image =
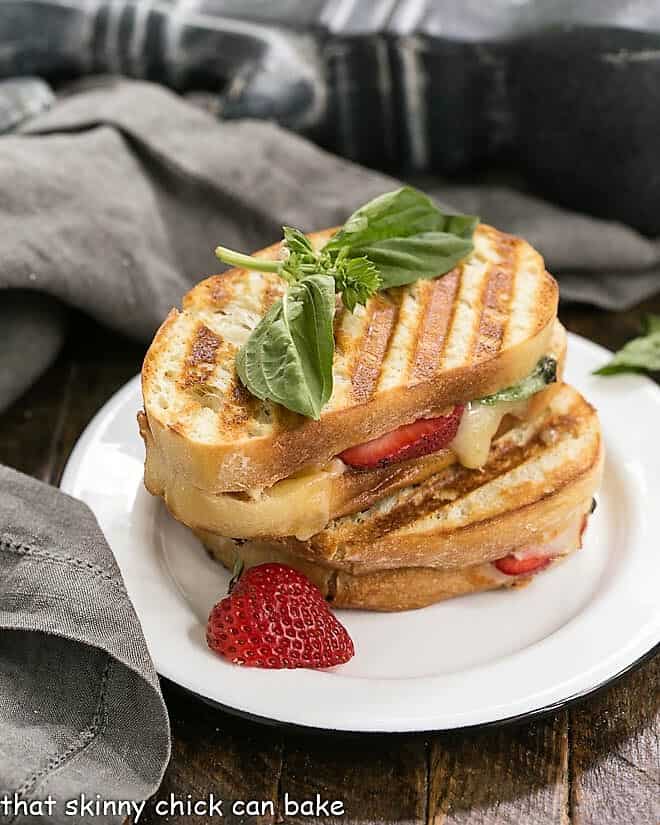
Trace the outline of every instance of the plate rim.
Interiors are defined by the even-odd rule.
[[[159,674],[184,690],[219,708],[244,718],[248,718],[263,724],[272,724],[309,731],[318,731],[350,733],[369,733],[373,734],[465,730],[498,725],[512,724],[551,713],[588,697],[612,684],[658,653],[660,642],[655,641],[637,657],[616,672],[609,675],[595,684],[553,702],[512,715],[463,724],[419,726],[410,718],[406,727],[388,728],[384,726],[359,728],[351,725],[334,727],[330,724],[321,727],[302,721],[293,721],[281,718],[276,715],[262,715],[247,709],[224,703],[213,697],[192,687],[163,662],[156,662],[155,654],[149,651]],[[89,441],[101,434],[96,432],[107,416],[108,408],[120,405],[124,395],[131,395],[140,379],[139,373],[117,390],[105,403],[88,423],[78,439],[67,460],[59,486],[66,492],[71,493],[74,482],[73,478],[81,463]],[[576,340],[601,359],[612,354],[594,342],[570,332],[570,339]],[[635,378],[650,388],[660,406],[660,387],[647,376],[637,374]],[[359,680],[366,677],[351,677]]]
[[[592,687],[550,704],[521,713],[497,719],[458,726],[444,727],[419,728],[408,730],[362,730],[351,728],[320,727],[301,723],[289,722],[239,709],[198,693],[165,676],[160,675],[178,689],[234,717],[255,723],[283,729],[294,733],[355,736],[409,736],[413,734],[421,735],[434,733],[469,732],[520,724],[545,718],[552,714],[579,704],[602,693],[639,669],[660,653],[660,640],[648,650],[618,672]]]

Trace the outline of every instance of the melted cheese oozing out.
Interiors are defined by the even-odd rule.
[[[248,503],[237,502],[232,496],[224,496],[231,506],[226,509],[225,517],[233,520],[233,532],[229,531],[230,535],[245,536],[271,533],[277,535],[293,535],[304,541],[324,528],[330,519],[331,487],[333,481],[345,471],[346,467],[339,459],[334,459],[325,466],[309,467],[278,483],[267,490],[257,489],[247,491],[250,499]],[[249,515],[249,526],[245,520]]]
[[[528,406],[528,401],[516,402],[501,402],[491,406],[475,403],[468,404],[462,416],[456,436],[448,446],[456,455],[460,463],[466,467],[472,469],[480,468],[487,462],[492,440],[498,429],[505,415],[510,414],[520,418],[524,417]]]

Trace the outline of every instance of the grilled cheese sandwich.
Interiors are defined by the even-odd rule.
[[[558,385],[554,384],[527,399],[520,401],[501,401],[489,406],[477,403],[469,404],[463,414],[456,435],[444,449],[414,460],[366,471],[356,471],[336,457],[321,466],[312,465],[269,487],[231,493],[215,493],[194,487],[183,476],[167,466],[167,459],[155,445],[145,414],[139,416],[140,431],[147,446],[145,469],[145,483],[151,492],[162,497],[173,515],[191,528],[209,531],[236,538],[252,538],[260,536],[293,536],[306,539],[323,529],[330,520],[360,509],[407,484],[418,483],[458,461],[466,467],[479,468],[487,461],[492,441],[505,419],[523,420],[544,411]],[[566,348],[566,333],[557,321],[549,353],[558,363],[558,375],[562,374]]]
[[[527,583],[535,569],[546,569],[579,548],[602,472],[603,450],[597,414],[571,386],[560,386],[544,415],[518,425],[497,438],[488,462],[482,470],[471,470],[455,465],[417,485],[402,489],[364,511],[332,522],[320,533],[305,542],[293,539],[236,541],[208,531],[196,530],[198,537],[219,561],[231,568],[239,557],[247,566],[275,560],[297,568],[314,581],[336,606],[389,610],[417,608],[455,595]],[[536,568],[523,563],[532,559],[541,560]],[[515,561],[508,565],[500,563],[511,556]]]
[[[234,269],[201,282],[184,297],[182,311],[173,310],[157,333],[145,359],[142,374],[144,409],[137,417],[146,448],[145,483],[149,492],[162,497],[173,516],[194,530],[212,554],[225,565],[282,561],[308,575],[337,606],[394,610],[418,607],[455,595],[520,583],[579,547],[602,465],[602,446],[596,413],[575,390],[561,383],[567,336],[557,317],[558,288],[537,252],[523,241],[481,224],[474,233],[474,251],[446,275],[377,293],[351,314],[338,301],[334,324],[333,393],[316,421],[250,394],[237,375],[235,357],[268,309],[284,293],[285,283],[276,273]],[[323,247],[335,229],[309,235],[314,248]],[[256,253],[261,259],[277,258],[279,245]]]

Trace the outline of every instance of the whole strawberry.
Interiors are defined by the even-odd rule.
[[[214,606],[209,617],[206,636],[208,645],[212,650],[236,664],[266,668],[327,668],[344,663],[354,656],[353,642],[345,629],[331,612],[319,589],[302,574],[286,565],[267,563],[249,569],[242,575],[229,595]]]

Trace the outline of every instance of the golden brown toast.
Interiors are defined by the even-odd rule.
[[[354,470],[336,458],[323,468],[309,468],[252,495],[241,493],[214,493],[195,487],[182,475],[169,466],[167,459],[155,444],[145,415],[141,412],[138,417],[141,433],[146,444],[145,485],[152,494],[161,496],[175,518],[190,527],[237,538],[291,536],[306,539],[323,529],[330,520],[368,508],[378,500],[402,488],[419,483],[456,462],[456,456],[450,447],[420,458],[369,470]],[[520,418],[529,419],[543,414],[559,384],[553,384],[521,404],[514,405],[515,415],[511,414],[511,405],[505,404],[487,408],[488,424],[492,429],[482,433],[489,446],[493,431],[510,428]],[[555,321],[556,328],[549,354],[557,361],[557,376],[561,378],[566,354],[566,333],[560,323]],[[479,434],[472,432],[471,437],[475,440]]]
[[[419,608],[457,596],[500,588],[524,586],[531,581],[532,575],[505,575],[490,562],[484,562],[457,569],[425,567],[403,567],[356,574],[301,558],[278,547],[258,542],[238,543],[209,532],[195,531],[198,537],[214,557],[231,571],[239,556],[247,567],[268,562],[279,562],[299,570],[318,586],[325,598],[336,607],[396,611]],[[550,564],[555,564],[580,547],[591,503],[590,499],[582,511],[578,509],[572,523],[566,528],[562,526],[559,540],[555,539],[554,548],[558,553]]]
[[[463,263],[444,276],[377,294],[353,314],[339,307],[335,321],[334,391],[318,422],[304,418],[280,406],[254,398],[241,385],[234,367],[235,355],[270,305],[282,295],[285,285],[277,275],[234,269],[201,282],[184,298],[182,312],[173,309],[157,333],[145,359],[142,374],[144,406],[152,441],[172,470],[193,485],[210,492],[245,491],[267,487],[311,464],[322,465],[347,448],[374,438],[421,417],[436,416],[451,406],[485,396],[526,377],[549,347],[557,310],[558,292],[554,279],[546,272],[541,256],[526,242],[481,224],[474,234],[475,250]],[[309,235],[317,248],[327,241],[335,229]],[[265,258],[278,255],[278,245],[257,253]]]
[[[491,563],[513,552],[529,549],[555,547],[551,555],[567,553],[579,546],[582,527],[602,475],[603,449],[597,412],[573,388],[563,384],[554,395],[544,417],[520,423],[495,440],[489,462],[483,470],[470,470],[455,464],[421,483],[394,493],[365,511],[333,521],[324,531],[305,542],[290,538],[236,542],[210,532],[194,531],[206,546],[221,562],[232,566],[238,554],[248,565],[277,560],[294,566],[310,577],[336,605],[391,610],[422,606],[455,595],[511,584]]]
[[[419,484],[396,491],[368,509],[330,522],[324,530],[303,542],[292,537],[272,540],[284,549],[300,557],[353,573],[422,566],[456,569],[499,558],[513,549],[534,540],[542,543],[574,514],[586,510],[600,481],[603,459],[603,446],[597,413],[574,388],[564,384],[555,392],[544,416],[521,422],[494,441],[488,462],[481,470],[470,470],[456,463]]]

